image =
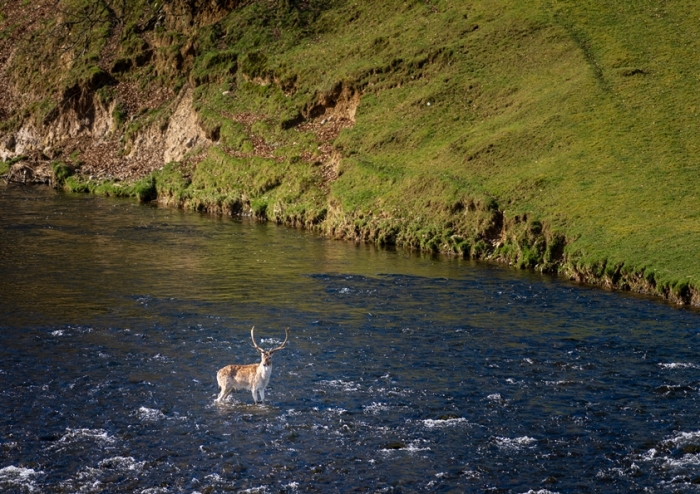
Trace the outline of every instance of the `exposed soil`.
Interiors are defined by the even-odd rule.
[[[338,178],[338,171],[339,157],[336,149],[332,144],[343,129],[349,128],[354,125],[354,121],[343,116],[332,115],[327,117],[321,117],[304,123],[295,128],[300,132],[311,132],[316,135],[320,143],[319,149],[321,157],[315,158],[309,152],[302,154],[302,159],[311,162],[317,161],[321,166],[322,183],[321,187],[324,192],[328,194],[330,188],[330,184]]]

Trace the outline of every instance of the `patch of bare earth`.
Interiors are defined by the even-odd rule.
[[[253,152],[243,152],[226,147],[222,147],[225,153],[232,157],[242,159],[255,157],[269,159],[273,159],[280,162],[284,159],[274,155],[274,147],[268,143],[260,136],[252,132],[252,127],[256,122],[267,119],[263,114],[245,113],[232,114],[223,112],[221,115],[231,120],[241,124],[244,128],[247,135],[252,144],[253,148]]]
[[[308,152],[303,154],[301,158],[306,161],[319,164],[322,179],[321,188],[325,193],[329,193],[330,184],[338,178],[338,168],[339,158],[333,143],[343,129],[352,127],[355,123],[350,119],[336,115],[332,115],[325,118],[318,118],[314,120],[305,122],[296,127],[296,130],[300,132],[311,132],[315,134],[320,144],[318,149],[321,156],[315,156]]]
[[[298,132],[309,133],[314,133],[319,144],[318,153],[304,152],[301,156],[302,160],[313,165],[318,165],[321,177],[321,188],[325,193],[329,192],[330,184],[338,178],[338,156],[333,143],[343,129],[350,128],[355,123],[350,119],[336,115],[330,115],[309,120],[293,128]],[[266,141],[260,136],[252,132],[252,126],[257,122],[266,119],[264,115],[252,113],[240,113],[238,114],[222,114],[227,118],[243,125],[247,135],[253,146],[253,152],[243,152],[224,147],[223,149],[229,156],[241,159],[255,157],[275,160],[279,162],[284,161],[284,158],[274,154],[275,147]]]
[[[100,179],[134,180],[145,176],[163,166],[163,147],[156,142],[151,146],[145,146],[130,155],[125,155],[123,149],[123,129],[101,139],[94,139],[88,136],[67,142],[64,147],[64,155],[69,155],[75,150],[79,151],[79,158],[82,163],[80,173]],[[175,96],[171,89],[153,85],[142,88],[137,83],[129,81],[120,81],[115,87],[116,100],[126,115],[127,123],[134,118],[141,116],[149,111],[160,107]]]

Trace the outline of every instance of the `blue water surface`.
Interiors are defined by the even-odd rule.
[[[116,200],[59,194],[47,188],[0,188],[0,490],[8,492],[503,492],[507,493],[652,492],[696,492],[700,483],[699,314],[642,297],[587,288],[559,279],[501,267],[330,241],[304,232],[251,221],[207,217]],[[253,324],[262,347],[280,345],[286,325],[291,328],[290,345],[276,354],[265,405],[255,405],[248,391],[236,391],[226,403],[217,406],[216,370],[228,364],[260,361],[249,339]]]

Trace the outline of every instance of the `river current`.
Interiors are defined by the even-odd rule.
[[[0,187],[0,492],[272,493],[277,492],[444,492],[565,493],[600,492],[696,492],[700,483],[700,315],[650,299],[575,285],[564,280],[501,267],[332,241],[301,231],[250,221],[217,218],[89,196],[60,194],[45,188]],[[252,325],[262,348],[279,346],[289,325],[290,345],[276,353],[265,404],[255,405],[249,391],[235,391],[224,404],[216,404],[216,371],[227,364],[259,362],[249,336]]]

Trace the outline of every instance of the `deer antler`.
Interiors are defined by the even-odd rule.
[[[262,353],[264,353],[264,350],[257,345],[254,338],[254,325],[251,330],[251,337],[254,348],[258,351]]]
[[[253,345],[255,349],[262,353],[266,353],[270,355],[275,352],[284,348],[288,342],[289,332],[289,328],[285,328],[285,339],[283,343],[279,346],[273,349],[266,351],[257,345],[254,338],[254,325],[251,331],[251,337]]]
[[[285,328],[285,339],[283,343],[279,346],[275,348],[268,351],[268,354],[271,354],[279,350],[283,349],[286,345],[288,341],[289,333],[289,327]]]

